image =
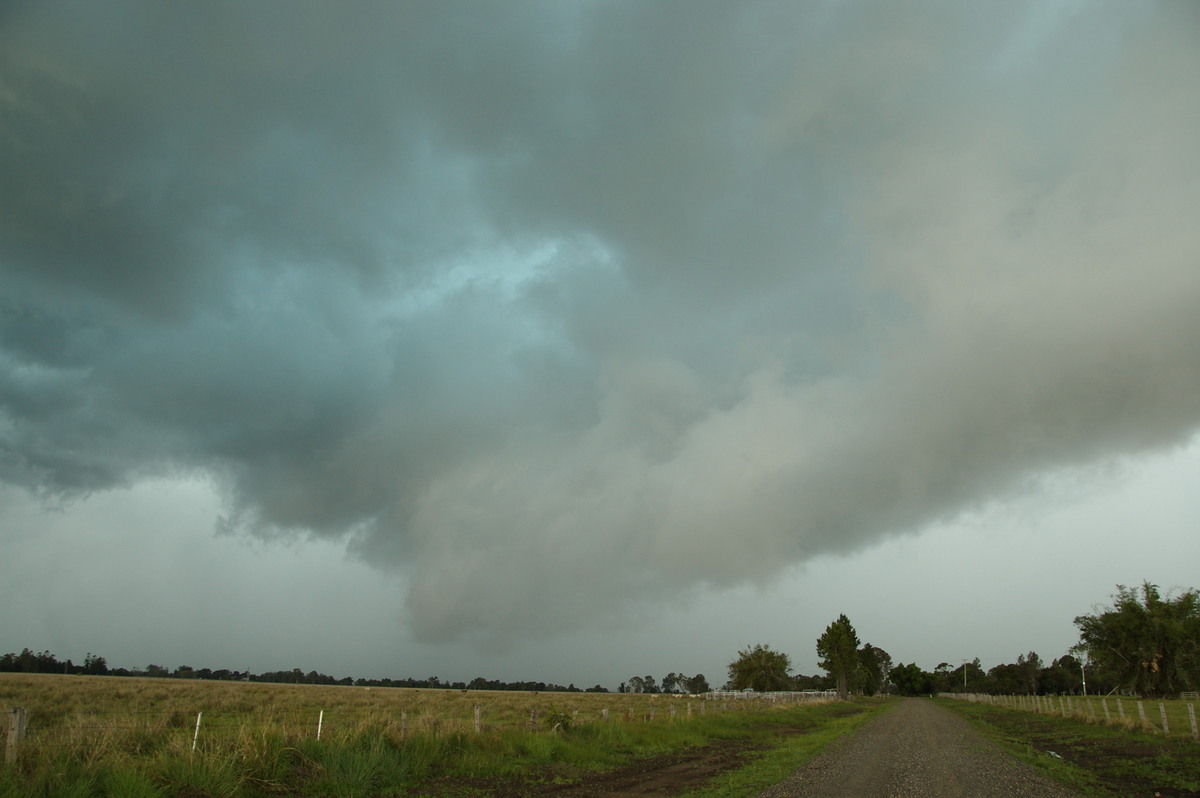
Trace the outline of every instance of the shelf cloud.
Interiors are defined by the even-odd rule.
[[[438,3],[16,4],[0,29],[0,480],[57,502],[173,475],[213,480],[226,500],[221,532],[270,539],[341,541],[354,556],[401,578],[405,614],[418,639],[492,642],[577,628],[662,596],[762,581],[819,555],[855,552],[1036,488],[1049,474],[1187,443],[1200,423],[1200,93],[1200,7],[1190,5],[773,3]]]

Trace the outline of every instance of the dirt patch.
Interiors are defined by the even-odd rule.
[[[502,780],[442,779],[414,792],[414,795],[443,796],[493,796],[497,798],[641,798],[648,796],[675,796],[702,786],[721,773],[742,767],[753,753],[762,749],[763,745],[742,740],[722,740],[708,745],[658,757],[642,759],[615,770],[601,773],[575,771],[571,773],[559,772],[537,781],[510,779]]]

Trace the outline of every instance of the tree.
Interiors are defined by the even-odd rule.
[[[828,672],[835,681],[839,697],[843,700],[848,699],[849,681],[859,664],[858,653],[859,641],[856,633],[848,618],[843,614],[826,628],[825,633],[817,640],[817,652],[821,660],[818,664]]]
[[[790,665],[790,659],[786,654],[772,650],[768,645],[758,644],[740,652],[738,658],[728,666],[730,688],[735,690],[750,689],[761,692],[785,690],[790,689],[791,681],[788,672]]]
[[[696,674],[695,676],[682,680],[687,692],[694,695],[710,692],[710,687],[704,674]]]
[[[105,675],[109,672],[105,658],[88,652],[85,657],[85,663],[82,672],[89,675]]]
[[[1196,688],[1200,683],[1200,591],[1189,589],[1174,597],[1163,598],[1157,585],[1145,581],[1139,590],[1118,584],[1112,607],[1076,617],[1074,622],[1080,631],[1079,649],[1084,651],[1103,679],[1145,695],[1158,696]]]
[[[1043,665],[1042,661],[1036,652],[1031,651],[1026,655],[1019,655],[1017,662],[1022,684],[1022,692],[1029,695],[1039,694],[1040,677]]]
[[[869,696],[883,692],[888,682],[888,675],[891,668],[891,657],[887,652],[868,643],[861,648],[858,655],[859,665],[859,681],[864,693]]]
[[[895,667],[890,671],[890,681],[899,693],[906,696],[925,695],[934,692],[935,676],[921,669],[914,663],[906,665],[902,664]]]
[[[1078,694],[1082,692],[1082,664],[1073,656],[1068,654],[1053,661],[1050,666],[1042,669],[1039,675],[1039,684],[1043,694]]]

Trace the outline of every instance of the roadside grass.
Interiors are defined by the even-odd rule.
[[[345,796],[351,798],[408,794],[413,788],[499,779],[528,784],[570,782],[633,762],[725,739],[767,739],[785,726],[823,729],[827,720],[841,723],[839,705],[829,702],[790,704],[751,700],[707,701],[697,698],[623,694],[471,692],[337,686],[276,685],[101,677],[0,674],[0,707],[25,706],[29,715],[28,733],[15,766],[0,768],[0,798],[171,798],[175,796]]]
[[[1135,795],[1175,796],[1200,794],[1200,745],[1187,737],[1140,731],[1136,727],[1108,726],[1076,718],[1066,718],[950,699],[936,699],[938,704],[964,717],[1005,750],[1057,781],[1088,797],[1113,798]]]
[[[848,703],[836,703],[814,707],[792,727],[774,731],[769,748],[746,755],[752,759],[743,767],[717,776],[706,787],[684,793],[687,798],[740,798],[758,793],[784,780],[794,771],[821,753],[842,737],[856,730],[868,721],[896,707],[898,702],[893,698],[860,698]]]

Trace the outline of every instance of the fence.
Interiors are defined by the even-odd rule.
[[[249,736],[273,734],[294,740],[332,740],[366,732],[401,740],[418,735],[437,736],[513,731],[553,734],[590,723],[633,723],[682,722],[711,713],[767,711],[780,706],[829,699],[826,693],[749,693],[717,692],[695,696],[666,694],[616,695],[608,705],[586,709],[553,706],[553,699],[525,705],[463,704],[438,711],[396,708],[366,710],[355,708],[265,710],[234,712],[226,708],[189,712],[176,708],[168,710],[124,711],[108,714],[38,715],[20,707],[10,709],[5,752],[5,765],[14,764],[22,748],[85,750],[107,747],[142,750],[166,744],[181,752],[238,744]]]
[[[1181,701],[1157,701],[1157,714],[1153,705],[1148,713],[1145,700],[1131,698],[1018,695],[995,695],[967,693],[942,693],[939,697],[946,697],[1043,714],[1077,718],[1091,722],[1115,725],[1168,735],[1183,735],[1185,726],[1183,722],[1184,708],[1192,739],[1200,743],[1200,730],[1197,723],[1194,703]],[[1132,713],[1136,707],[1136,721]],[[1126,701],[1133,705],[1127,708]]]
[[[707,700],[756,700],[772,702],[795,702],[832,699],[837,697],[837,691],[787,691],[757,692],[752,690],[740,691],[719,691],[715,690],[701,695]]]

